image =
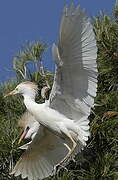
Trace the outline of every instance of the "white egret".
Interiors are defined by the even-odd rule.
[[[24,104],[28,110],[42,126],[46,128],[55,135],[62,139],[63,139],[63,144],[67,147],[68,151],[67,155],[61,160],[60,164],[67,160],[70,155],[74,152],[76,146],[81,147],[81,148],[85,146],[89,136],[89,122],[88,117],[90,114],[91,109],[94,105],[94,97],[96,96],[97,82],[97,66],[96,62],[97,54],[97,50],[95,37],[92,26],[89,20],[86,16],[84,11],[79,8],[81,7],[74,8],[74,6],[69,7],[65,7],[64,10],[60,26],[59,41],[57,46],[54,44],[52,48],[53,57],[54,57],[56,65],[56,70],[52,89],[49,100],[48,105],[42,104],[37,104],[35,101],[35,97],[37,93],[37,87],[35,83],[29,82],[23,82],[18,85],[14,90],[6,95],[7,96],[17,94],[19,93],[23,95],[24,99]]]
[[[25,112],[22,117],[18,123],[21,128],[22,126],[24,130],[19,140],[20,143],[23,139],[26,139],[31,138],[32,140],[28,143],[25,144],[18,148],[26,150],[21,156],[17,163],[16,164],[11,174],[13,174],[17,176],[21,174],[21,177],[24,178],[28,177],[29,180],[38,179],[42,179],[47,177],[52,174],[54,166],[58,164],[64,157],[67,153],[67,149],[66,148],[61,142],[59,138],[46,128],[38,123],[35,119],[29,112]]]

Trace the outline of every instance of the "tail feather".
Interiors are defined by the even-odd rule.
[[[77,124],[78,130],[78,137],[77,138],[80,143],[84,146],[86,146],[86,142],[88,139],[90,135],[89,127],[90,129],[89,124],[88,116],[84,116],[84,117],[77,121],[75,121],[76,126]]]

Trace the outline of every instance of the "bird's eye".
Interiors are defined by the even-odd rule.
[[[18,88],[14,89],[17,91],[18,91]]]
[[[28,132],[30,128],[29,127],[28,125],[26,128],[27,133]]]

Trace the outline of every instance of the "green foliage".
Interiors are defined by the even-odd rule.
[[[57,173],[55,177],[51,178],[51,177],[45,180],[91,180],[118,180],[118,139],[117,135],[118,123],[118,60],[118,3],[116,3],[114,7],[113,14],[111,17],[105,14],[101,14],[93,20],[94,29],[96,36],[98,48],[98,67],[99,71],[98,78],[98,90],[96,100],[95,100],[98,105],[93,109],[89,118],[90,120],[90,124],[91,136],[89,140],[86,148],[80,153],[75,157],[75,162],[71,161],[67,166],[68,172],[63,169]],[[25,110],[25,108],[23,104],[22,97],[16,96],[4,99],[3,94],[10,91],[12,89],[19,83],[19,81],[23,80],[27,77],[29,80],[37,82],[39,90],[46,85],[48,80],[49,86],[52,86],[53,74],[49,72],[42,71],[41,68],[41,62],[40,64],[42,54],[46,46],[40,43],[36,42],[37,43],[32,43],[26,48],[17,55],[13,60],[14,67],[16,70],[17,76],[16,80],[11,81],[2,85],[0,88],[0,132],[0,180],[7,180],[11,179],[20,180],[20,177],[16,178],[8,174],[10,170],[17,160],[22,152],[18,148],[18,138],[21,130],[17,127],[17,123],[20,117]],[[27,68],[26,63],[31,61],[36,65],[35,71],[33,72]],[[39,94],[37,98],[37,102],[43,102]],[[22,72],[20,74],[19,68]]]
[[[98,66],[100,73],[98,78],[100,91],[107,92],[112,88],[116,88],[118,84],[118,44],[118,23],[115,21],[113,20],[115,19],[104,14],[101,14],[99,17],[95,18],[94,19],[94,28],[96,35],[97,42],[98,48]]]
[[[30,62],[32,62],[35,66],[37,72],[39,71],[40,63],[42,56],[42,54],[46,48],[47,47],[46,44],[43,44],[37,41],[38,42],[28,42],[23,48],[23,50],[19,50],[21,51],[13,58],[13,67],[16,71],[17,74],[20,79],[24,79],[28,78],[27,75],[28,72],[30,73],[30,69],[27,73],[27,69],[26,65]]]
[[[118,23],[118,2],[116,2],[114,6],[114,11],[113,11],[116,23],[117,21]]]
[[[11,175],[10,177],[9,172],[10,171],[13,165],[13,159],[19,155],[19,151],[17,150],[18,144],[17,138],[18,138],[19,133],[20,133],[18,128],[16,128],[17,126],[17,121],[19,118],[19,117],[23,112],[23,104],[21,100],[21,97],[12,97],[10,100],[9,98],[5,99],[4,100],[3,95],[7,90],[7,92],[11,90],[16,85],[16,81],[11,81],[13,82],[6,83],[1,87],[0,96],[0,136],[0,179],[3,180],[3,179],[6,180],[11,179]]]

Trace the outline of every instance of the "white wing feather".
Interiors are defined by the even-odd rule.
[[[28,180],[33,180],[42,179],[47,177],[52,174],[54,167],[57,164],[62,160],[67,153],[67,149],[66,148],[60,141],[58,137],[57,137],[45,128],[41,126],[40,127],[38,132],[36,135],[32,141],[32,142],[25,146],[21,146],[21,149],[26,149],[26,150],[22,155],[15,166],[11,174],[13,174],[16,176],[20,175],[21,173],[21,177],[24,178],[28,177]]]
[[[89,123],[88,119],[87,119],[90,114],[91,107],[93,107],[94,103],[94,97],[96,96],[97,82],[97,66],[96,62],[97,54],[97,50],[95,37],[92,26],[89,20],[86,16],[84,11],[78,6],[75,10],[72,5],[70,8],[65,7],[61,22],[60,33],[59,41],[58,46],[52,49],[53,56],[57,62],[57,57],[59,57],[58,62],[62,61],[61,66],[57,65],[60,63],[56,63],[56,70],[55,74],[54,81],[50,97],[50,107],[53,108],[63,114],[67,117],[75,121],[79,126],[84,138],[87,140],[89,135],[88,131],[89,127],[88,123]]]
[[[97,66],[96,64],[97,50],[95,37],[92,26],[89,20],[86,16],[84,12],[78,6],[75,10],[72,5],[69,9],[65,7],[62,19],[61,21],[60,34],[58,46],[54,45],[52,49],[55,60],[57,66],[54,81],[53,86],[50,97],[50,107],[58,111],[63,114],[68,118],[72,119],[78,125],[80,132],[80,136],[79,138],[83,141],[87,141],[89,134],[88,115],[89,117],[91,107],[93,107],[94,103],[94,97],[96,96],[97,82]],[[22,178],[28,177],[28,180],[33,180],[42,179],[49,176],[52,172],[55,165],[63,159],[67,153],[67,150],[57,137],[45,128],[40,126],[39,130],[31,143],[27,145],[22,147],[22,149],[26,149],[14,168],[12,174],[16,174],[14,175],[17,176],[21,174]]]

